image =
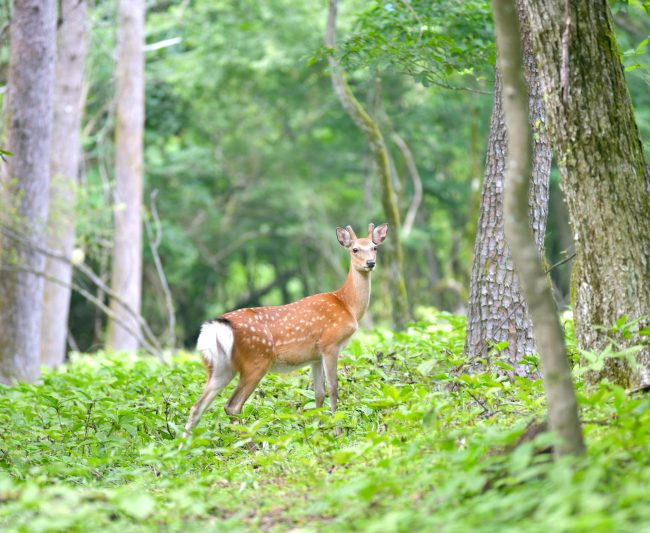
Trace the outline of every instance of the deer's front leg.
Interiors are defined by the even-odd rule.
[[[338,351],[329,351],[324,354],[323,361],[324,368],[329,390],[329,394],[331,406],[331,412],[334,414],[337,408],[338,394],[338,380],[337,373]],[[334,436],[340,436],[342,433],[341,427],[335,426],[334,431]]]
[[[324,401],[325,395],[325,379],[324,374],[323,363],[322,359],[316,363],[312,364],[313,389],[315,394],[315,403],[317,408],[322,407]]]

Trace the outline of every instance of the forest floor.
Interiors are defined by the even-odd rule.
[[[551,440],[547,432],[518,444],[528,425],[543,418],[545,406],[541,382],[484,372],[469,375],[462,356],[464,324],[460,317],[431,312],[429,318],[398,334],[379,329],[358,336],[339,363],[340,409],[333,419],[326,409],[315,410],[308,371],[266,377],[245,407],[240,425],[229,424],[222,407],[232,385],[203,418],[186,450],[177,450],[189,407],[201,394],[205,374],[197,354],[178,354],[168,367],[151,358],[108,355],[79,356],[61,371],[44,373],[43,384],[0,388],[0,531],[82,531],[327,531],[548,532],[576,531],[601,532],[650,531],[650,401],[647,395],[631,395],[608,383],[589,389],[578,380],[577,387],[588,450],[587,457],[553,462],[546,450]],[[493,366],[507,371],[508,365],[495,352]],[[343,437],[333,437],[333,424],[343,427]]]

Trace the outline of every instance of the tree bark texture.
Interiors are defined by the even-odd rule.
[[[117,101],[115,143],[115,195],[114,218],[115,224],[112,267],[112,289],[138,314],[141,308],[143,161],[144,102],[144,32],[145,10],[144,0],[120,0],[118,7]],[[112,319],[109,323],[107,345],[114,350],[135,350],[139,347],[137,337],[123,328]],[[140,332],[140,326],[114,298],[111,302],[111,310],[134,331]]]
[[[50,172],[49,159],[51,137],[55,44],[56,9],[54,0],[19,0],[14,3],[10,28],[10,51],[7,99],[7,149],[14,154],[8,158],[8,167],[3,186],[3,203],[7,203],[0,211],[1,223],[29,235],[34,242],[43,243],[48,212]],[[10,239],[4,239],[0,244],[2,263],[10,263],[15,267],[0,274],[0,383],[8,384],[15,380],[34,381],[39,377],[39,356],[43,290],[43,279],[32,272],[43,270],[45,259],[41,254]]]
[[[647,327],[650,313],[650,172],[640,140],[615,38],[610,10],[606,0],[522,0],[532,30],[533,46],[538,61],[551,139],[556,153],[575,243],[576,257],[572,274],[571,293],[578,344],[583,349],[601,351],[613,340],[621,347],[639,344],[639,338],[634,335],[628,340],[619,335],[613,339],[607,329],[624,315],[630,320],[645,317],[641,325]],[[650,384],[650,347],[637,354],[639,368],[635,372],[622,361],[609,359],[603,372],[590,377],[597,380],[606,377],[623,386],[634,387]]]
[[[528,99],[518,18],[515,0],[492,0],[496,31],[498,64],[502,78],[502,94],[504,117],[506,122],[508,155],[504,185],[504,231],[521,287],[529,307],[529,311],[542,364],[542,371],[549,412],[549,427],[559,440],[554,450],[556,456],[584,453],[584,443],[578,413],[577,402],[571,376],[571,370],[564,342],[564,333],[561,327],[550,285],[539,255],[539,250],[529,226],[530,217],[528,205],[530,178],[532,171],[532,136],[529,121]]]
[[[48,228],[48,247],[71,258],[75,236],[75,200],[81,155],[80,132],[83,103],[84,62],[86,54],[86,13],[87,5],[85,0],[61,0],[57,36],[57,48],[54,93],[54,108],[50,164],[51,174],[50,203],[51,207]],[[41,341],[41,363],[54,368],[60,366],[65,359],[68,316],[71,296],[72,264],[50,258],[45,261],[48,275],[64,283],[45,281]]]
[[[514,374],[537,377],[539,372],[521,363],[523,357],[537,352],[526,302],[521,292],[519,280],[514,270],[509,249],[506,243],[503,225],[503,190],[507,148],[506,131],[501,98],[501,79],[498,71],[495,80],[494,99],[480,208],[470,286],[465,351],[471,358],[487,358],[492,345],[505,342],[509,345],[503,351],[507,355]],[[530,48],[530,35],[527,25],[522,24],[520,29],[524,55],[524,64],[529,100],[529,121],[534,131],[532,180],[528,202],[530,222],[539,254],[543,257],[544,241],[548,209],[548,187],[552,158],[552,149],[548,138],[540,84],[534,57]]]
[[[399,329],[403,328],[411,318],[406,287],[403,275],[403,249],[401,241],[401,220],[397,200],[392,181],[391,159],[382,133],[378,125],[354,95],[336,58],[331,53],[328,57],[334,90],[344,109],[356,125],[366,137],[375,161],[379,175],[382,208],[392,234],[387,242],[386,256],[388,260],[385,265],[387,271],[391,296],[393,325]],[[338,0],[330,0],[327,26],[325,37],[325,45],[333,52],[335,48]]]

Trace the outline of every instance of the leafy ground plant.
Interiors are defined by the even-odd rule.
[[[589,453],[585,458],[552,463],[546,450],[551,442],[535,421],[543,419],[544,403],[541,382],[507,377],[503,364],[494,372],[467,373],[468,362],[462,356],[464,325],[461,317],[430,311],[401,334],[379,329],[361,336],[349,346],[340,362],[341,405],[334,419],[325,408],[316,410],[307,372],[267,376],[246,406],[239,424],[231,424],[221,409],[229,388],[197,427],[188,448],[178,451],[179,438],[189,407],[202,389],[205,374],[195,354],[178,354],[170,367],[151,359],[103,354],[80,356],[61,371],[45,373],[43,384],[0,389],[0,529],[4,531],[197,531],[224,529],[231,531],[507,531],[645,531],[650,523],[650,445],[650,409],[646,394],[630,394],[606,383],[590,390],[577,383]],[[333,438],[333,424],[344,427],[344,436]]]

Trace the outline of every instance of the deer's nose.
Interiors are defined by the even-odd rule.
[[[375,264],[376,266],[376,261],[374,260],[367,260],[366,263],[367,267],[374,268]]]

